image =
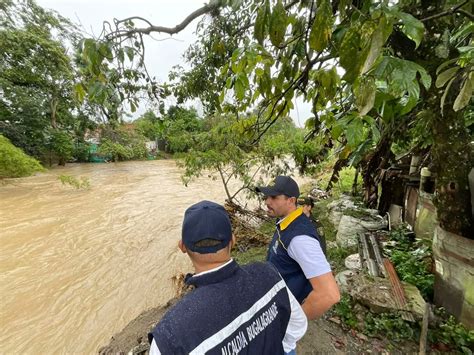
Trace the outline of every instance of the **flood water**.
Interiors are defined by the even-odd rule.
[[[111,336],[146,309],[162,305],[175,295],[176,289],[172,276],[191,270],[191,266],[184,254],[178,251],[177,244],[180,237],[182,217],[188,206],[202,199],[208,199],[223,203],[225,197],[222,183],[204,177],[186,187],[181,183],[179,170],[173,160],[110,164],[73,164],[32,177],[10,180],[0,186],[0,324],[0,353],[22,353],[41,354],[64,353],[96,353],[100,346],[107,344]],[[89,189],[77,190],[58,181],[61,174],[89,178]]]

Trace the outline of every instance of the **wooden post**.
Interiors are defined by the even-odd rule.
[[[425,304],[425,309],[422,324],[421,332],[420,336],[419,355],[424,355],[426,354],[427,342],[427,336],[429,320],[430,312],[430,305],[427,301]]]

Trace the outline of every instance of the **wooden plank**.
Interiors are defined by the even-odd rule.
[[[430,313],[430,306],[428,302],[426,302],[425,305],[425,309],[422,324],[421,332],[420,336],[419,355],[424,355],[426,354],[427,344],[427,337],[429,321]]]

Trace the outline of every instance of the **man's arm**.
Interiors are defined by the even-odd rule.
[[[321,317],[325,312],[340,300],[340,294],[339,289],[332,272],[328,272],[328,273],[309,279],[313,289],[309,294],[302,305],[303,311],[310,320]]]
[[[333,305],[339,301],[340,297],[339,290],[330,267],[318,241],[306,235],[301,235],[293,238],[288,249],[288,253],[290,257],[297,261],[306,277],[311,284],[313,289],[303,303],[302,307],[309,320],[314,319],[319,317]]]
[[[296,299],[290,290],[286,287],[288,294],[291,308],[291,312],[289,321],[284,338],[282,343],[285,353],[288,353],[292,350],[296,348],[296,342],[303,337],[307,329],[308,322],[305,314],[301,306]]]

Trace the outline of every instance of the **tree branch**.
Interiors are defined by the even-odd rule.
[[[229,192],[227,184],[223,175],[223,173],[220,167],[218,165],[217,169],[220,175],[222,182],[223,182],[225,191],[227,196],[229,200],[229,202],[232,202],[232,197],[230,196],[230,192]]]
[[[474,15],[465,10],[461,9],[456,10],[457,13],[463,14],[467,17],[472,21],[474,21]]]
[[[431,20],[448,15],[453,14],[456,12],[459,12],[458,8],[459,9],[465,5],[470,1],[468,0],[466,0],[462,3],[457,5],[452,7],[452,8],[437,14],[424,18],[419,21],[424,22]],[[469,14],[471,17],[472,20],[472,14]],[[464,10],[460,10],[463,11],[464,13]]]
[[[150,25],[149,27],[141,28],[131,29],[127,31],[115,31],[111,33],[106,37],[109,39],[114,39],[120,37],[130,37],[133,35],[138,33],[143,34],[149,34],[152,32],[166,33],[172,35],[178,33],[187,27],[192,21],[201,16],[213,11],[221,6],[221,2],[217,1],[211,4],[207,4],[200,8],[196,10],[189,15],[179,24],[174,27],[170,27],[158,26]],[[116,22],[119,24],[127,20],[127,19]],[[131,17],[130,19],[136,18],[143,19],[136,17]],[[145,22],[149,22],[145,20]]]

